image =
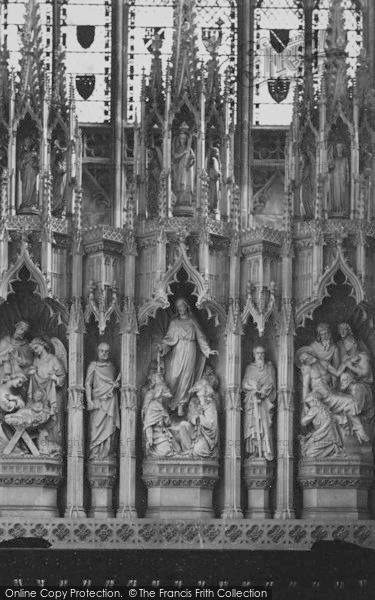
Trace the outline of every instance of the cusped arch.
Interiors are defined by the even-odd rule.
[[[333,280],[335,276],[340,270],[345,278],[344,284],[351,286],[350,296],[354,297],[357,304],[363,302],[365,298],[364,290],[361,281],[348,264],[345,259],[341,245],[339,245],[337,251],[335,259],[331,265],[320,278],[317,283],[315,292],[313,297],[304,303],[296,312],[296,321],[297,327],[301,326],[305,326],[305,320],[312,317],[314,311],[322,304],[324,299],[329,296],[328,287],[337,283]]]
[[[41,299],[52,298],[52,293],[47,280],[41,271],[33,261],[28,251],[26,243],[23,243],[17,260],[3,275],[0,280],[0,302],[6,301],[9,294],[14,293],[13,284],[18,281],[20,281],[19,274],[22,268],[25,267],[30,274],[30,280],[36,284],[36,288],[33,293],[40,295]]]
[[[198,271],[191,263],[184,244],[180,244],[179,252],[179,256],[171,268],[157,281],[154,291],[150,300],[138,310],[138,323],[140,327],[147,325],[149,319],[154,318],[158,309],[167,309],[170,305],[169,297],[173,295],[171,288],[172,283],[178,283],[178,273],[183,270],[187,276],[187,282],[193,286],[193,290],[192,295],[196,297],[196,307],[200,310],[204,310],[208,313],[208,318],[215,318],[215,326],[226,323],[226,314],[224,308],[216,301],[212,297],[207,278]]]

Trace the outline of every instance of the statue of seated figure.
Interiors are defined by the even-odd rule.
[[[145,395],[142,413],[143,421],[143,429],[145,440],[146,453],[150,456],[158,456],[160,457],[173,455],[179,447],[172,434],[170,427],[171,423],[169,415],[165,407],[165,403],[171,399],[172,395],[165,383],[161,374],[155,374],[152,379],[151,388]]]
[[[181,421],[180,428],[181,446],[183,451],[196,458],[200,458],[213,457],[217,455],[219,438],[218,429],[218,420],[216,404],[213,398],[214,391],[208,382],[204,379],[197,382],[189,392],[197,395],[190,400],[188,415],[188,421]]]

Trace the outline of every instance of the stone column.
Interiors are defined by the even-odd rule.
[[[276,445],[277,467],[277,477],[276,486],[277,494],[274,518],[278,519],[295,518],[293,496],[293,469],[294,465],[293,446],[293,415],[294,411],[293,390],[294,366],[294,309],[291,299],[283,299],[284,304],[282,308],[279,339],[278,386],[277,417],[277,438]]]
[[[84,472],[84,439],[83,416],[84,403],[83,398],[84,390],[83,383],[84,351],[84,337],[85,331],[84,318],[80,298],[73,298],[68,329],[69,347],[69,380],[67,453],[67,504],[65,514],[65,518],[77,518],[86,516],[83,506]]]
[[[8,232],[6,226],[6,221],[9,213],[8,196],[8,171],[4,169],[0,177],[0,198],[1,222],[2,224],[0,228],[0,273],[4,273],[8,269],[9,265],[8,254],[8,243],[9,239]]]
[[[119,505],[116,517],[121,519],[137,517],[135,502],[136,437],[137,396],[136,391],[136,336],[138,332],[134,299],[135,287],[135,242],[133,232],[127,231],[125,254],[125,291],[126,297],[122,320],[120,327],[121,339],[121,420],[120,443],[119,490]]]
[[[224,477],[224,509],[222,513],[222,518],[243,518],[243,513],[241,506],[241,442],[242,438],[241,423],[241,339],[243,332],[239,301],[239,281],[240,269],[239,236],[238,231],[233,231],[233,235],[230,252],[230,296],[228,316],[226,331],[226,371],[225,428]]]
[[[277,435],[276,448],[277,466],[275,519],[290,519],[295,518],[293,497],[293,477],[294,459],[293,445],[294,377],[294,303],[292,298],[293,290],[292,278],[293,260],[293,249],[290,237],[287,233],[282,252],[282,306],[279,315],[279,346],[278,379],[277,422]]]
[[[231,325],[226,332],[227,352],[226,356],[227,372],[227,385],[225,403],[225,441],[224,464],[224,509],[222,513],[222,518],[243,518],[243,513],[241,506],[241,442],[242,438],[241,431],[241,397],[240,392],[241,372],[240,374],[241,362],[241,334],[239,329]],[[240,319],[239,313],[237,318]]]

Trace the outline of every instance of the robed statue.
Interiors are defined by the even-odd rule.
[[[329,174],[328,197],[328,213],[330,217],[343,217],[348,216],[350,209],[350,169],[345,146],[343,143],[339,142],[331,146],[329,153]]]
[[[98,360],[90,362],[86,376],[85,385],[87,408],[90,414],[89,433],[89,446],[91,459],[104,459],[112,457],[115,453],[116,433],[120,426],[120,422],[118,400],[118,389],[120,385],[120,376],[116,377],[115,366],[109,359],[110,348],[108,343],[100,343],[97,350]]]
[[[61,217],[65,207],[65,194],[67,179],[67,147],[61,146],[59,140],[55,140],[52,152],[52,175],[53,179],[52,188],[52,212],[54,216]]]
[[[191,196],[195,189],[195,169],[196,159],[195,154],[192,148],[192,136],[186,122],[181,126],[173,142],[172,157],[172,189],[176,197],[178,203],[191,204]]]
[[[274,452],[272,430],[274,407],[276,396],[276,383],[275,370],[271,362],[265,362],[265,350],[263,346],[256,346],[253,351],[254,361],[247,366],[245,372],[242,387],[245,393],[244,408],[244,428],[245,450],[248,457],[255,458],[264,458],[270,461],[274,459]]]
[[[191,314],[190,306],[185,299],[179,298],[176,302],[177,317],[170,322],[167,332],[159,347],[161,357],[169,355],[165,361],[165,381],[172,395],[169,407],[173,410],[178,409],[179,416],[183,414],[184,408],[189,401],[190,391],[196,381],[201,378],[205,364],[205,359],[212,355],[217,355],[217,351],[211,349],[205,336],[196,320]]]
[[[220,205],[222,186],[222,168],[220,155],[220,151],[218,147],[211,147],[210,154],[208,162],[208,174],[210,183],[209,187],[210,191],[210,207],[212,212],[217,213],[219,209]]]
[[[37,203],[37,186],[39,171],[39,157],[35,143],[29,138],[25,138],[21,155],[20,165],[21,183],[21,200],[20,211],[26,212],[30,210],[35,211]]]

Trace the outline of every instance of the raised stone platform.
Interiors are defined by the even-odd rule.
[[[153,518],[157,517],[170,519],[179,518],[214,518],[213,501],[213,489],[218,481],[219,469],[219,463],[217,459],[198,460],[179,456],[178,459],[166,458],[148,459],[143,462],[143,480],[148,490],[148,504],[147,517]]]
[[[95,518],[106,518],[114,516],[113,503],[113,487],[115,482],[117,471],[117,464],[115,460],[103,460],[101,461],[90,461],[88,465],[88,478],[90,483],[91,493],[91,506],[89,516]]]
[[[304,459],[300,461],[298,475],[303,491],[303,510],[301,515],[303,519],[369,519],[369,490],[373,484],[374,471],[372,457],[367,458],[358,456],[349,458],[315,459]]]
[[[62,462],[60,458],[50,459],[28,456],[12,457],[6,458],[2,456],[0,462],[0,516],[41,517],[58,517],[57,502],[57,489],[62,479]]]
[[[265,519],[272,517],[269,506],[269,492],[274,476],[274,463],[262,458],[249,458],[244,461],[244,478],[248,493],[248,506],[246,514],[246,518],[259,519]]]

